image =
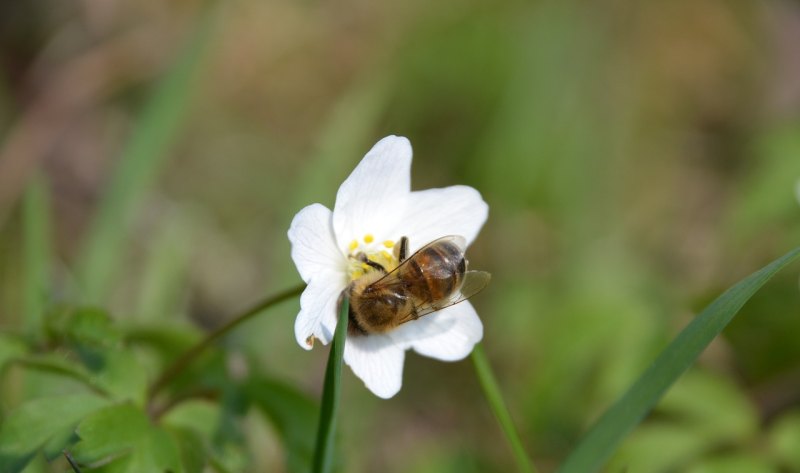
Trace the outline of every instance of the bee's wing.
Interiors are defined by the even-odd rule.
[[[460,249],[462,253],[465,252],[467,245],[465,238],[459,235],[451,235],[439,238],[425,245],[408,257],[395,268],[373,284],[374,287],[389,288],[393,287],[397,285],[402,285],[402,281],[397,277],[398,271],[401,268],[413,259],[416,254],[431,246],[439,243],[443,241],[447,241],[454,244]],[[447,276],[451,275],[448,271]]]
[[[467,271],[461,288],[448,298],[441,300],[429,302],[416,306],[414,311],[407,314],[403,314],[400,323],[404,323],[416,319],[459,303],[464,301],[481,291],[487,286],[491,279],[491,274],[484,271]]]

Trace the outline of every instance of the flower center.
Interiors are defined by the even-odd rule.
[[[385,272],[389,272],[396,268],[399,263],[396,248],[396,243],[392,240],[376,241],[372,234],[365,234],[361,240],[353,239],[348,246],[348,264],[347,273],[351,281],[356,280],[373,271],[380,271],[381,267]]]

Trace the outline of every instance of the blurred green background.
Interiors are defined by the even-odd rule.
[[[601,1],[290,2],[284,1],[35,0],[0,4],[0,323],[7,334],[34,330],[49,306],[98,306],[107,309],[122,326],[211,330],[265,296],[301,282],[290,259],[286,231],[295,212],[314,201],[332,207],[337,187],[376,140],[388,134],[407,135],[416,151],[411,180],[416,189],[466,184],[479,189],[490,206],[490,218],[470,252],[471,265],[493,273],[492,285],[473,300],[485,324],[485,345],[525,445],[543,472],[554,469],[595,417],[622,392],[695,312],[730,285],[800,242],[800,205],[794,191],[800,168],[800,5],[795,1],[680,0],[671,2]],[[800,295],[796,270],[783,273],[765,287],[626,442],[607,471],[656,472],[800,471]],[[469,361],[447,364],[408,354],[402,391],[388,402],[372,396],[348,370],[345,376],[340,425],[344,472],[512,472],[514,461],[487,407]],[[263,371],[319,399],[327,349],[306,352],[296,345],[292,328],[299,305],[295,299],[254,320],[224,341],[228,364]],[[280,434],[255,411],[236,421],[247,436],[246,471],[285,471]],[[6,369],[0,397],[4,413],[26,399],[26,371]],[[30,471],[49,471],[40,461]]]

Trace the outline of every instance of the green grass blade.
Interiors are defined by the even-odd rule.
[[[201,20],[185,51],[157,86],[145,106],[119,161],[91,227],[83,252],[78,274],[86,303],[102,303],[115,271],[119,267],[128,235],[128,226],[144,191],[153,180],[168,156],[168,147],[178,132],[188,105],[195,80],[199,75],[200,65],[208,48],[213,31],[214,8],[210,8]]]
[[[536,471],[525,450],[514,425],[510,414],[503,400],[502,395],[487,358],[480,343],[474,347],[471,355],[479,381],[492,411],[499,423],[513,452],[520,471],[526,473],[535,473]]]
[[[585,473],[599,470],[614,452],[621,441],[644,417],[655,405],[667,390],[689,367],[714,338],[724,329],[740,309],[773,275],[800,256],[800,248],[796,248],[738,283],[724,293],[703,310],[660,354],[654,362],[623,396],[604,413],[569,456],[558,471],[562,473]]]
[[[339,402],[341,390],[341,376],[344,348],[346,337],[346,328],[348,324],[349,298],[344,297],[341,305],[339,318],[330,350],[329,358],[326,370],[317,439],[313,462],[313,473],[329,473],[332,469],[335,431],[336,423],[336,412]]]
[[[50,247],[50,212],[48,188],[44,179],[40,176],[31,181],[25,194],[23,206],[23,233],[24,237],[23,250],[23,279],[24,327],[29,334],[37,333],[41,327],[42,316],[47,304],[49,285]]]

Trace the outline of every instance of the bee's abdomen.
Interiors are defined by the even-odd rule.
[[[452,243],[445,241],[421,249],[406,265],[406,274],[400,276],[406,281],[419,281],[409,288],[415,296],[423,300],[434,301],[444,299],[460,288],[466,268],[466,264],[463,253],[459,247]]]

